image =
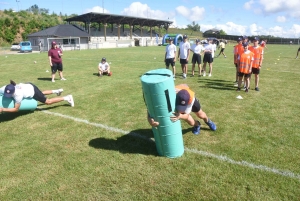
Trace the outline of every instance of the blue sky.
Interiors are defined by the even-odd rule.
[[[194,21],[200,25],[201,31],[205,31],[211,28],[223,29],[227,34],[238,35],[268,35],[297,38],[300,38],[300,0],[217,0],[213,1],[193,0],[175,0],[171,1],[155,0],[134,1],[122,0],[53,0],[49,1],[31,0],[0,0],[0,10],[8,9],[12,9],[16,11],[21,10],[25,10],[35,4],[40,8],[44,8],[49,9],[50,13],[77,14],[82,14],[88,12],[102,12],[120,15],[124,15],[144,17],[174,21],[173,26],[183,28]]]

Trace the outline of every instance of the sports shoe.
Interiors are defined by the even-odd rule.
[[[68,103],[72,106],[70,107],[74,107],[74,103],[73,96],[72,95],[68,95],[68,101],[67,99]]]
[[[240,91],[241,89],[239,87],[235,90],[237,91]]]
[[[192,130],[193,134],[197,135],[201,133],[200,132],[201,125],[199,121],[197,121],[198,125],[193,127],[193,132]]]
[[[54,78],[53,80],[52,78],[52,82],[55,82]]]
[[[207,76],[211,77],[212,76],[211,73]]]
[[[65,78],[61,78],[61,80],[65,81],[66,79]]]
[[[60,96],[63,91],[63,89],[58,89],[58,93],[56,93],[58,97],[59,96]]]
[[[204,72],[203,75],[204,78],[206,76],[206,72]]]
[[[225,55],[224,58],[227,58]]]
[[[245,92],[248,93],[248,88],[247,89],[246,87]]]
[[[257,87],[255,87],[255,91],[259,91],[259,88]]]
[[[206,123],[212,131],[215,131],[217,128],[214,122],[212,122],[209,118],[207,123],[206,121]]]

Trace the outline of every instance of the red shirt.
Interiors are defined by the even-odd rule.
[[[62,60],[60,54],[62,54],[62,50],[59,48],[53,49],[55,48],[51,48],[48,52],[48,56],[51,56],[51,61],[54,63],[62,63]]]

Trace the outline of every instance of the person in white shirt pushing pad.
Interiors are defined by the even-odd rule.
[[[4,96],[4,97],[9,98],[13,98],[15,102],[14,104],[14,108],[0,108],[0,113],[5,112],[18,112],[22,102],[23,98],[32,98],[35,100],[43,103],[49,105],[59,102],[63,101],[67,101],[73,108],[74,106],[74,102],[73,97],[72,95],[68,95],[63,97],[47,98],[45,95],[53,94],[57,94],[57,96],[60,96],[63,91],[63,89],[41,91],[38,87],[31,83],[23,83],[17,84],[13,81],[11,79],[10,84],[9,84],[0,88],[0,93],[5,95]]]
[[[107,62],[105,57],[104,56],[98,66],[99,76],[100,77],[104,76],[103,75],[103,74],[107,74],[109,76],[113,75],[112,74],[112,72],[110,70],[110,66]]]

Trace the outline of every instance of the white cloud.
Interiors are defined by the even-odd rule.
[[[198,6],[194,7],[190,9],[184,6],[179,6],[175,9],[177,13],[177,14],[181,15],[189,21],[193,22],[194,21],[196,22],[202,20],[204,16],[205,10],[202,6],[201,8]]]
[[[276,20],[278,22],[282,22],[280,23],[286,22],[286,20],[285,16],[278,16]]]
[[[245,9],[247,10],[251,10],[252,8],[253,3],[254,5],[254,0],[250,0],[250,1],[245,3],[244,6]]]
[[[143,4],[139,2],[133,2],[128,8],[124,8],[122,12],[121,10],[121,15],[135,16],[139,17],[148,18],[166,20],[168,20],[173,21],[169,19],[171,19],[174,18],[175,14],[174,12],[165,12],[158,10],[152,10],[147,4]]]
[[[248,30],[247,26],[243,25],[239,25],[232,22],[228,22],[225,24],[217,24],[216,26],[210,25],[201,24],[201,31],[205,32],[207,30],[212,28],[216,28],[221,30],[221,29],[227,33],[225,34],[232,35],[247,35],[247,30]]]
[[[95,12],[102,13],[110,13],[110,11],[102,8],[103,7],[97,6],[94,7],[90,9],[86,9],[83,13]]]

